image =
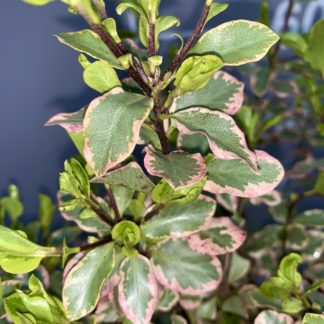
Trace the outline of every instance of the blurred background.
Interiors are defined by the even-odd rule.
[[[81,19],[66,12],[66,6],[60,3],[55,3],[42,7],[34,7],[17,0],[1,0],[0,13],[0,96],[1,100],[0,115],[0,145],[1,149],[0,162],[0,195],[5,194],[8,184],[13,183],[19,185],[25,206],[25,214],[33,219],[38,207],[38,193],[43,192],[55,197],[58,186],[58,173],[62,171],[64,161],[76,152],[64,130],[58,127],[47,128],[43,126],[50,117],[59,112],[72,112],[91,101],[97,94],[85,86],[82,80],[82,69],[77,60],[78,53],[59,43],[53,35],[57,33],[82,29],[86,27]],[[178,16],[181,20],[181,25],[178,29],[184,36],[189,35],[203,4],[203,0],[163,0],[162,13]],[[324,17],[324,0],[303,1],[296,5],[289,23],[289,30],[302,33],[308,31],[316,20]],[[229,0],[230,8],[212,21],[213,25],[234,19],[243,19],[258,20],[261,0]],[[272,29],[280,32],[289,0],[270,0]],[[128,15],[118,19],[120,25],[135,30],[137,25],[132,16]],[[274,154],[282,160],[289,162],[289,152],[284,148],[276,148]],[[162,38],[169,46],[171,42],[178,43],[171,33],[165,33]],[[115,7],[117,0],[108,0],[109,5]]]

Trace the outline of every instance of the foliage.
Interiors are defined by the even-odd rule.
[[[170,65],[159,53],[159,34],[180,24],[177,17],[159,15],[160,0],[121,0],[115,11],[120,15],[129,9],[138,19],[138,37],[141,47],[132,39],[123,38],[113,18],[107,16],[104,0],[60,0],[68,5],[69,12],[81,15],[90,28],[57,35],[58,41],[81,53],[78,58],[86,85],[98,92],[98,97],[74,113],[62,113],[50,118],[46,126],[58,125],[64,128],[81,154],[66,161],[60,175],[57,208],[69,225],[52,231],[52,221],[56,206],[47,195],[40,195],[39,219],[27,225],[20,221],[23,211],[18,188],[13,185],[9,186],[8,195],[0,199],[0,322],[29,323],[161,323],[295,323],[320,323],[324,321],[323,263],[324,211],[318,208],[299,212],[299,204],[306,199],[324,195],[323,183],[324,161],[312,156],[312,148],[323,144],[324,125],[323,98],[323,20],[316,23],[308,35],[289,33],[286,25],[280,38],[270,29],[266,2],[262,3],[261,23],[244,20],[230,21],[204,32],[206,23],[226,9],[228,5],[206,0],[199,20],[192,34],[172,56]],[[284,142],[293,140],[303,147],[295,165],[286,175],[282,164],[264,150],[278,138]],[[249,209],[262,204],[262,214],[273,217],[269,225],[251,232]],[[294,53],[293,59],[281,60],[280,49],[284,45]],[[32,5],[45,5],[52,1],[24,0]],[[233,71],[248,83],[244,95],[244,83],[232,76]],[[286,24],[295,1],[291,0],[286,19]],[[302,189],[294,193],[296,182]],[[281,192],[274,190],[281,183]]]

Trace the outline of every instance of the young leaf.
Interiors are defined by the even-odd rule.
[[[99,92],[100,93],[104,93],[114,88],[122,86],[114,69],[110,65],[110,64],[105,61],[97,61],[92,63],[86,67],[83,74],[83,78],[86,84],[91,88]]]
[[[280,264],[278,272],[278,276],[291,283],[292,287],[293,287],[298,290],[302,280],[302,276],[301,275],[297,270],[298,265],[302,262],[302,259],[300,255],[295,253],[292,253],[287,256],[283,258]]]
[[[69,320],[75,321],[89,314],[95,307],[99,299],[102,286],[113,270],[114,266],[114,243],[110,243],[96,248],[89,252],[74,266],[65,279],[63,290],[63,301]]]
[[[223,60],[224,65],[235,66],[258,61],[264,57],[272,46],[279,40],[279,37],[266,26],[257,22],[245,20],[235,20],[223,24],[205,33],[190,52],[193,55],[199,55],[209,53],[213,53],[219,56]]]
[[[170,117],[177,120],[180,133],[185,134],[200,133],[204,135],[208,138],[209,144],[211,149],[216,156],[221,159],[230,160],[240,158],[244,160],[255,169],[257,169],[255,154],[249,150],[243,133],[237,126],[231,117],[219,111],[212,111],[206,108],[194,107],[175,113]]]
[[[228,4],[224,3],[219,3],[213,2],[211,5],[208,16],[206,22],[206,23],[216,16],[224,11],[228,8]]]
[[[225,72],[216,72],[208,83],[202,88],[185,94],[174,99],[173,105],[170,109],[171,112],[179,111],[189,107],[201,107],[208,108],[212,110],[218,110],[230,115],[234,114],[241,108],[243,101],[243,94],[244,84]]]
[[[169,185],[175,189],[180,189],[188,187],[200,181],[206,174],[206,166],[203,157],[199,154],[188,154],[182,151],[175,151],[167,155],[163,155],[160,151],[155,151],[152,147],[146,147],[145,151],[146,155],[144,161],[145,169],[152,175],[163,178]]]
[[[38,6],[42,6],[54,1],[55,0],[21,0],[24,2],[29,4]]]
[[[118,287],[119,297],[119,304],[124,314],[128,320],[135,324],[146,324],[150,323],[153,314],[158,302],[158,287],[152,268],[148,259],[140,254],[135,257],[126,258],[120,266],[121,277],[121,281]]]
[[[39,197],[39,216],[40,222],[45,234],[48,235],[52,220],[55,212],[56,206],[52,201],[50,197],[44,194],[40,194]]]
[[[212,218],[198,233],[191,235],[188,239],[188,241],[190,248],[200,253],[214,256],[229,253],[234,251],[238,249],[244,242],[246,237],[246,233],[241,229],[234,224],[229,218],[225,217],[216,218]]]
[[[306,313],[303,319],[302,324],[323,324],[324,322],[324,315],[319,314],[307,313]]]
[[[323,77],[324,75],[324,58],[323,54],[324,50],[324,46],[322,40],[323,35],[324,31],[324,19],[322,19],[317,22],[312,28],[311,32],[310,33],[309,44],[308,49],[306,53],[305,59],[311,64],[313,68],[318,69],[322,74]]]
[[[153,255],[152,260],[156,277],[160,284],[167,288],[185,295],[196,296],[209,292],[217,288],[222,278],[222,272],[221,265],[218,259],[207,255],[203,255],[191,248],[186,240],[174,239],[169,239],[169,240],[162,242],[157,248]]]
[[[121,69],[120,64],[118,60],[97,34],[91,30],[85,29],[77,32],[71,32],[58,34],[57,37],[60,42],[80,52],[87,54],[92,57],[98,59],[103,60],[109,63],[113,67]]]
[[[205,189],[206,190],[216,194],[225,193],[235,196],[251,198],[263,195],[272,191],[281,181],[284,175],[284,171],[279,161],[262,151],[256,151],[259,170],[257,173],[240,160],[228,160],[215,159],[207,164],[208,180]]]
[[[86,113],[84,121],[84,131],[85,135],[84,154],[89,165],[96,171],[98,175],[104,175],[108,170],[124,160],[131,154],[138,140],[141,126],[153,107],[153,100],[142,95],[124,92],[119,88],[115,88],[103,96],[92,101]]]
[[[94,178],[90,181],[93,183],[105,183],[105,184],[122,186],[138,191],[148,193],[153,189],[154,185],[151,180],[147,177],[140,166],[135,162],[131,162],[125,166],[107,173],[107,174],[101,177]]]
[[[290,32],[285,32],[287,33],[282,33],[280,36],[280,41],[286,46],[294,51],[295,51],[298,56],[303,57],[307,51],[308,45],[305,39],[302,35],[296,33]]]
[[[215,201],[207,197],[202,197],[197,200],[184,205],[172,204],[163,209],[154,217],[141,226],[142,235],[149,239],[161,239],[169,236],[176,237],[188,235],[199,230],[214,214],[216,209],[216,205]]]
[[[293,318],[285,314],[279,313],[275,311],[271,310],[266,310],[262,312],[255,318],[254,324],[263,324],[267,323],[280,324],[294,324],[294,322]]]

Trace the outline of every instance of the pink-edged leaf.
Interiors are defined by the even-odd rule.
[[[279,205],[283,200],[281,195],[279,191],[275,190],[272,190],[274,191],[268,193],[268,194],[254,198],[253,198],[249,201],[254,205],[259,205],[264,204],[270,207],[274,207]]]
[[[199,253],[191,248],[187,240],[183,239],[169,239],[159,244],[153,255],[152,260],[155,275],[161,285],[178,293],[193,296],[197,296],[215,290],[218,286],[222,277],[222,270],[220,262],[217,258]]]
[[[178,303],[179,299],[179,294],[175,292],[168,289],[164,289],[164,290],[160,292],[159,302],[157,308],[157,310],[164,312],[168,312]]]
[[[155,151],[151,145],[145,149],[146,154],[144,161],[145,167],[150,174],[156,176],[163,178],[169,185],[175,189],[179,189],[191,186],[201,180],[206,174],[206,166],[203,157],[199,154],[188,154],[182,151],[176,151],[169,154],[165,155],[158,151]]]
[[[141,255],[137,255],[137,256],[126,258],[121,265],[120,269],[121,279],[118,289],[119,293],[119,304],[126,318],[134,324],[146,324],[150,323],[153,314],[158,302],[158,285],[155,276],[154,276],[152,267],[148,259]]]
[[[78,111],[71,113],[60,113],[56,115],[49,119],[45,125],[46,126],[55,126],[57,125],[62,127],[67,131],[71,133],[75,133],[82,132],[83,128],[83,121],[86,111],[86,107],[82,108]]]
[[[214,256],[223,254],[230,253],[238,249],[244,242],[246,237],[246,233],[232,222],[230,218],[226,217],[218,217],[212,219],[204,228],[197,233],[191,235],[188,239],[189,246],[195,251],[200,253]]]
[[[229,160],[215,159],[207,164],[208,178],[207,184],[204,189],[215,194],[226,193],[235,196],[250,198],[252,198],[264,195],[272,191],[281,181],[284,175],[284,169],[278,160],[263,151],[255,151],[258,163],[259,171],[255,171],[248,166],[241,160]]]
[[[221,205],[222,207],[231,212],[234,213],[237,211],[238,207],[238,202],[239,202],[237,197],[229,195],[229,194],[224,193],[222,194],[218,194],[216,195],[216,199],[217,203]]]
[[[194,107],[174,113],[171,117],[177,120],[177,127],[181,134],[190,134],[201,133],[207,137],[210,147],[215,156],[221,159],[230,160],[239,158],[247,162],[252,167],[257,170],[256,158],[255,153],[249,149],[244,134],[236,124],[233,118],[219,111],[214,111],[204,108],[198,107]]]
[[[239,81],[229,74],[225,72],[217,71],[207,85],[201,89],[187,93],[174,99],[174,101],[170,109],[171,112],[179,111],[189,107],[204,107],[213,110],[218,110],[231,115],[235,114],[242,106],[244,96],[243,94],[244,84]]]
[[[216,204],[214,200],[206,196],[200,196],[198,199],[186,204],[170,204],[163,209],[155,216],[141,226],[141,231],[144,238],[149,239],[162,239],[170,236],[175,237],[180,237],[189,235],[197,231],[210,221],[214,214],[216,209]]]
[[[91,102],[88,108],[83,122],[85,139],[84,146],[84,155],[89,165],[95,170],[98,175],[103,175],[110,169],[117,165],[131,155],[138,141],[141,127],[153,107],[153,100],[147,97],[142,95],[124,92],[121,88],[114,88],[113,90]]]
[[[281,313],[279,313],[273,310],[266,310],[262,312],[255,318],[254,324],[264,324],[268,323],[283,324],[292,324],[294,323],[294,319],[288,315]]]

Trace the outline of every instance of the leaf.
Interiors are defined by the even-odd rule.
[[[297,314],[303,310],[304,308],[303,302],[299,299],[297,298],[291,297],[283,301],[282,305],[282,309],[285,313],[292,314]]]
[[[220,194],[216,195],[216,200],[218,204],[219,204],[225,209],[229,211],[234,214],[235,214],[238,208],[238,198],[224,193],[225,194]]]
[[[60,42],[80,52],[87,54],[93,58],[103,60],[107,62],[112,66],[121,69],[120,64],[118,60],[97,34],[91,30],[85,29],[80,31],[76,32],[61,33],[56,36]]]
[[[38,267],[41,260],[45,257],[50,256],[55,254],[56,249],[49,247],[44,247],[34,243],[28,240],[23,232],[18,232],[10,229],[0,225],[0,265],[4,271],[15,274],[26,273],[31,271]]]
[[[191,249],[187,241],[178,239],[179,240],[169,239],[169,240],[162,242],[157,248],[153,255],[152,259],[155,275],[160,284],[165,287],[179,293],[192,296],[198,296],[216,289],[221,281],[222,275],[221,265],[218,259],[207,255],[203,255],[198,252]]]
[[[224,11],[228,8],[228,4],[224,3],[219,3],[213,2],[210,7],[210,8],[206,22],[206,23],[216,16]]]
[[[39,217],[41,225],[46,235],[48,234],[56,208],[56,206],[52,201],[50,197],[44,194],[40,194],[39,197]]]
[[[187,152],[192,153],[199,153],[204,156],[205,155],[209,152],[209,144],[207,139],[204,135],[197,133],[189,135],[181,134],[178,135],[177,146],[178,147]]]
[[[315,282],[308,287],[307,288],[303,296],[306,296],[323,287],[324,287],[324,279],[322,279]],[[317,278],[315,279],[317,280]]]
[[[294,51],[298,56],[303,57],[307,51],[308,45],[306,41],[303,36],[297,33],[289,32],[285,32],[287,33],[282,33],[280,36],[280,41],[286,46]]]
[[[190,52],[193,55],[197,55],[209,53],[213,53],[219,56],[223,60],[224,65],[235,66],[258,61],[264,57],[272,46],[279,40],[279,37],[266,26],[257,22],[245,20],[235,20],[223,24],[211,30],[204,34]]]
[[[219,217],[213,218],[197,233],[192,235],[188,238],[188,243],[191,249],[198,252],[202,254],[206,254],[214,256],[222,254],[226,254],[234,251],[238,249],[244,242],[246,237],[246,233],[238,227],[227,217]]]
[[[114,88],[122,86],[114,69],[110,65],[110,64],[105,61],[97,61],[92,63],[85,68],[83,75],[84,82],[91,88],[101,93],[104,93]]]
[[[173,112],[179,111],[189,107],[197,107],[197,106],[211,109],[221,111],[227,114],[232,115],[236,113],[241,108],[243,101],[243,94],[244,84],[240,82],[229,74],[225,72],[216,72],[207,84],[202,88],[182,95],[174,99],[173,105],[171,106],[170,111]]]
[[[199,154],[188,154],[182,151],[175,151],[167,155],[165,155],[149,146],[145,148],[146,156],[145,154],[144,164],[146,169],[150,174],[164,179],[169,185],[175,189],[180,189],[188,187],[200,181],[206,174],[206,166],[203,157]]]
[[[324,19],[323,19],[321,20],[320,20],[312,27],[309,38],[309,44],[308,49],[306,53],[305,60],[309,62],[312,66],[313,68],[318,69],[321,73],[323,77],[324,75],[324,55],[323,57],[324,50],[324,46],[322,40],[323,35],[324,31]]]
[[[45,5],[51,2],[53,2],[53,0],[21,0],[24,2],[32,5],[41,6]]]
[[[114,244],[110,243],[96,248],[87,253],[72,269],[68,274],[65,280],[63,288],[63,303],[65,307],[68,319],[72,321],[78,320],[91,312],[95,307],[99,299],[102,286],[113,270],[114,264]]]
[[[141,226],[142,235],[149,239],[158,239],[165,238],[169,236],[178,237],[187,235],[197,231],[214,215],[216,209],[216,205],[215,201],[207,197],[202,197],[197,200],[184,205],[172,204],[167,206],[163,209],[155,216]]]
[[[112,186],[113,195],[116,201],[117,207],[120,214],[123,215],[124,211],[126,210],[130,203],[134,194],[134,190],[122,186],[118,186],[114,185],[115,186]]]
[[[120,269],[121,275],[121,281],[118,288],[119,294],[119,304],[124,314],[128,320],[135,324],[149,324],[158,302],[158,287],[152,268],[148,259],[141,255],[137,255],[136,257],[126,258],[121,265]]]
[[[262,312],[255,318],[254,324],[266,324],[264,323],[271,324],[294,324],[294,322],[293,318],[288,315],[276,312],[277,311],[270,310],[266,310]]]
[[[147,177],[140,166],[136,162],[132,162],[124,166],[115,170],[109,172],[105,175],[101,177],[94,178],[90,181],[93,183],[102,183],[111,185],[115,185],[122,186],[138,191],[148,193],[153,189],[154,185],[151,180]]]
[[[141,126],[153,107],[153,100],[142,95],[123,92],[122,88],[116,88],[108,93],[92,101],[86,113],[84,121],[84,131],[85,135],[84,154],[87,161],[90,166],[95,169],[98,175],[104,175],[108,170],[124,160],[131,154],[138,140]]]
[[[157,51],[159,48],[159,42],[158,38],[161,33],[175,26],[177,27],[180,25],[180,21],[177,17],[171,16],[160,16],[162,17],[158,17],[156,23],[156,36],[155,43]]]
[[[186,324],[188,323],[186,319],[183,317],[179,315],[175,315],[175,314],[171,316],[171,324]]]
[[[318,314],[306,313],[303,319],[302,324],[323,324],[324,322],[324,315]]]
[[[161,146],[158,136],[154,130],[149,126],[145,124],[143,124],[140,131],[140,142],[139,140],[138,144],[148,145],[152,145],[155,149],[160,150],[162,149]]]
[[[320,173],[317,178],[316,181],[314,188],[313,188],[305,193],[305,196],[320,195],[324,195],[324,172],[320,172]]]
[[[185,134],[200,133],[204,135],[208,138],[209,144],[212,151],[217,157],[228,160],[233,159],[240,158],[246,161],[246,162],[257,170],[255,155],[248,147],[243,133],[237,126],[231,117],[219,111],[212,111],[206,108],[194,107],[175,113],[170,117],[177,120],[178,124],[177,126],[181,134]]]
[[[240,160],[228,160],[215,159],[211,162],[207,164],[208,180],[205,190],[216,194],[225,193],[235,196],[251,198],[262,196],[272,191],[281,181],[284,175],[284,170],[279,161],[262,151],[255,151],[257,158],[259,169],[258,173],[252,170],[252,169]]]
[[[167,289],[166,288],[160,296],[159,301],[157,306],[157,310],[163,312],[168,312],[178,303],[179,299],[179,295],[171,290]]]
[[[198,309],[197,310],[197,317],[201,319],[209,320],[213,320],[215,321],[217,317],[217,298],[213,298],[202,302]]]
[[[297,270],[298,265],[302,262],[302,259],[300,255],[295,253],[290,253],[289,255],[285,257],[281,260],[278,272],[278,276],[291,283],[292,286],[297,290],[298,290],[302,280],[302,276],[301,275]]]
[[[244,258],[237,253],[233,253],[232,258],[231,267],[230,267],[228,279],[229,283],[234,283],[241,279],[245,277],[245,276],[249,271],[251,267],[251,261],[248,259]]]
[[[87,108],[81,108],[81,109],[75,112],[71,113],[60,113],[56,115],[49,119],[45,126],[53,126],[57,125],[62,127],[67,131],[73,133],[77,133],[82,132],[83,128],[83,120],[85,115],[86,109]]]

